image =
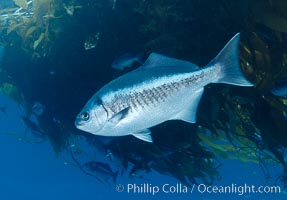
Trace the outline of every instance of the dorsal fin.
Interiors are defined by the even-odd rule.
[[[199,69],[198,66],[197,66],[190,62],[173,58],[169,57],[156,53],[151,53],[143,65],[140,67],[141,69],[146,68],[151,68],[160,66],[163,67],[187,67],[191,69],[192,70],[197,70]]]

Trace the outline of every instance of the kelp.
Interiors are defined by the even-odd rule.
[[[16,5],[24,9],[27,9],[28,7],[27,0],[13,0]]]
[[[25,35],[25,38],[28,38],[31,34],[37,30],[37,26],[31,26],[27,31]]]
[[[24,102],[23,95],[17,86],[16,86],[11,83],[5,82],[0,85],[0,92],[5,95],[7,96],[16,102],[17,102],[18,105],[23,105]]]
[[[68,15],[66,15],[61,12],[64,8],[63,4],[57,0],[32,0],[28,5],[26,0],[15,0],[15,3],[24,10],[8,11],[12,8],[6,9],[8,13],[5,15],[0,16],[0,19],[3,18],[2,22],[3,26],[0,26],[0,29],[5,30],[7,35],[9,35],[12,33],[16,33],[21,39],[21,45],[23,49],[31,55],[37,54],[41,57],[46,55],[53,46],[55,41],[57,37],[61,32],[62,26],[66,22]],[[11,39],[10,43],[14,40],[19,41],[14,35],[9,39]],[[40,44],[41,48],[38,48]]]
[[[45,33],[41,33],[38,39],[34,42],[33,47],[34,49],[38,49],[37,48],[42,41],[43,41],[45,37]]]
[[[287,9],[287,5],[286,3],[279,0],[274,0],[276,1],[262,1],[258,4],[255,4],[255,3],[251,1],[252,10],[253,12],[256,23],[262,24],[267,27],[277,32],[287,33],[287,18],[285,10]]]

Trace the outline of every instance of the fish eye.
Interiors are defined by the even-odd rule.
[[[90,117],[89,113],[85,112],[83,113],[82,113],[80,117],[82,118],[80,119],[87,121],[89,118]]]

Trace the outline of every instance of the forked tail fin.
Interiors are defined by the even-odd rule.
[[[241,86],[253,86],[253,84],[246,79],[240,67],[238,53],[238,49],[239,43],[240,33],[237,33],[225,46],[220,52],[208,65],[209,66],[221,67],[220,73],[220,77],[222,77],[218,79],[217,83],[224,83]]]

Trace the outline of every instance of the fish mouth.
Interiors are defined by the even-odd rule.
[[[80,127],[84,125],[84,122],[79,120],[76,120],[75,123],[75,125],[77,128]]]

